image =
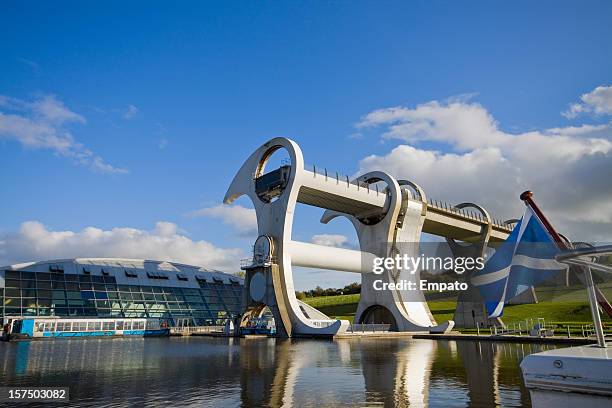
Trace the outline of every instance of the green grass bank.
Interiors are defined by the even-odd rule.
[[[560,332],[567,331],[568,325],[573,333],[579,333],[581,325],[591,324],[591,316],[585,288],[580,287],[558,288],[549,288],[545,287],[535,289],[539,302],[535,304],[507,305],[504,310],[503,321],[507,324],[522,322],[528,319],[544,318],[547,324],[554,324]],[[305,302],[331,317],[352,321],[359,301],[359,294],[346,295],[315,297],[305,298]],[[427,293],[426,297],[431,311],[435,319],[440,322],[452,319],[456,306],[457,293]],[[612,283],[598,286],[611,301],[612,299]],[[602,320],[607,327],[612,328],[612,319],[606,316],[602,316]],[[461,330],[469,333],[474,330]]]

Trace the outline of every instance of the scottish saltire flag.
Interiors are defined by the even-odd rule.
[[[471,280],[472,284],[478,287],[485,302],[489,317],[498,317],[502,315],[505,302],[518,295],[537,283],[552,278],[557,274],[566,270],[567,266],[556,261],[554,257],[561,251],[538,217],[528,205],[525,213],[506,240],[486,263],[483,269],[475,273]]]

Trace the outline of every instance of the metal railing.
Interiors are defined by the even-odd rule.
[[[490,335],[495,336],[501,336],[508,335],[517,336],[522,336],[523,334],[534,337],[549,337],[554,336],[555,330],[555,325],[550,324],[546,324],[545,319],[541,318],[529,318],[522,322],[514,322],[503,327],[493,326],[489,327]]]
[[[386,332],[390,331],[390,324],[351,324],[346,332],[355,333],[365,333]]]
[[[312,171],[314,177],[322,176],[327,181],[332,180],[338,183],[343,183],[348,187],[352,185],[357,187],[358,190],[362,189],[379,194],[387,194],[387,188],[383,187],[379,188],[378,183],[369,184],[356,179],[350,180],[349,176],[335,171],[330,171],[326,168],[318,168],[314,165],[311,165]],[[437,211],[455,215],[462,218],[486,224],[487,220],[483,215],[476,211],[472,211],[466,208],[458,208],[446,202],[439,200],[428,199],[427,202],[428,209],[437,210]],[[491,225],[502,230],[511,231],[514,227],[517,220],[506,220],[491,218]]]
[[[170,330],[171,333],[189,334],[194,333],[212,333],[223,332],[226,326],[185,326],[183,327],[171,327]]]
[[[277,261],[277,257],[266,257],[262,262],[258,262],[253,255],[252,257],[248,258],[244,258],[240,260],[240,268],[243,269],[248,268],[254,266],[269,266],[273,264],[278,263]]]

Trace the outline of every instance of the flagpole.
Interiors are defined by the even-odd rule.
[[[599,303],[595,285],[592,277],[591,268],[587,266],[588,267],[581,267],[585,277],[590,307],[594,326],[597,338],[597,346],[605,348],[606,346],[605,337],[598,306]],[[529,207],[534,211],[553,239],[561,249],[566,250],[572,249],[565,240],[564,241],[552,226],[532,198],[534,194],[530,191],[525,191],[520,195],[520,199]],[[607,301],[604,296],[603,300],[607,303]]]

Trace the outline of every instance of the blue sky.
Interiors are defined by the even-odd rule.
[[[34,141],[0,121],[0,259],[10,263],[28,257],[87,255],[75,242],[67,246],[59,231],[76,233],[75,240],[83,241],[82,229],[93,226],[108,234],[92,234],[116,250],[113,228],[132,228],[146,239],[170,235],[208,244],[221,251],[210,262],[231,269],[230,258],[246,252],[254,238],[247,229],[233,228],[219,211],[209,211],[207,216],[190,216],[195,210],[218,206],[234,174],[251,151],[271,137],[288,136],[301,144],[307,162],[353,175],[377,165],[395,173],[419,171],[401,164],[431,152],[437,168],[453,158],[493,164],[495,149],[500,150],[499,173],[482,185],[465,173],[466,191],[444,187],[449,174],[421,175],[417,181],[441,200],[466,201],[475,195],[506,218],[520,216],[520,206],[507,206],[496,192],[503,175],[514,174],[502,191],[515,198],[523,187],[546,186],[545,180],[529,179],[529,174],[541,172],[530,162],[517,164],[520,152],[539,153],[525,145],[510,146],[503,140],[484,151],[477,145],[461,145],[447,132],[458,122],[484,119],[481,145],[498,133],[544,137],[576,138],[567,147],[581,157],[559,171],[582,175],[609,169],[610,115],[606,106],[612,70],[612,5],[608,2],[474,2],[460,4],[452,2],[186,2],[173,6],[145,2],[48,2],[4,1],[0,7],[0,96],[0,113],[51,129],[55,136],[70,140],[68,151],[48,141]],[[593,180],[589,188],[601,194],[594,203],[602,217],[576,220],[566,215],[579,210],[578,198],[562,207],[560,189],[543,194],[560,223],[580,235],[585,229],[577,223],[612,224],[609,184],[604,180]],[[349,246],[355,236],[346,223],[318,226],[319,210],[301,209],[293,238],[308,241],[316,234],[344,235]],[[405,107],[400,124],[434,124],[433,129],[420,134],[393,132],[394,123],[375,116],[392,107]],[[356,278],[328,272],[298,275],[297,287],[340,285]],[[59,242],[37,252],[26,249],[39,239]],[[206,262],[207,258],[184,257],[177,251],[167,257]],[[186,243],[185,252],[206,249]],[[418,108],[437,100],[431,109]],[[586,147],[583,140],[600,140]],[[503,160],[515,167],[505,170]]]

